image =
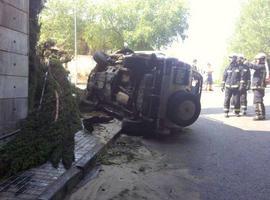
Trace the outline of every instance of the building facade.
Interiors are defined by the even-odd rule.
[[[29,0],[0,0],[0,139],[18,128],[18,122],[27,116],[28,108],[28,78],[29,62],[28,58],[29,46]]]

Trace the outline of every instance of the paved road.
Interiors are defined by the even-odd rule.
[[[268,90],[265,100],[267,107],[267,120],[259,122],[252,121],[252,116],[254,112],[251,106],[252,102],[249,100],[249,116],[237,118],[232,116],[226,120],[222,115],[223,94],[217,90],[213,92],[205,92],[202,97],[202,115],[196,123],[179,134],[164,138],[153,140],[143,140],[143,144],[149,149],[156,152],[163,157],[160,162],[166,163],[167,169],[162,171],[160,168],[160,174],[154,173],[139,177],[137,181],[137,185],[152,185],[152,188],[160,182],[156,188],[167,190],[175,194],[165,198],[160,195],[160,199],[192,199],[215,200],[266,200],[270,199],[270,91]],[[154,199],[146,194],[139,196],[136,194],[138,199]],[[71,199],[79,199],[80,196],[78,192]],[[112,179],[112,184],[119,177],[117,174]],[[87,190],[92,186],[88,184],[82,190]],[[137,199],[129,196],[122,199]],[[163,176],[167,173],[168,179]],[[127,168],[122,166],[122,171]],[[253,98],[250,93],[249,99]],[[171,169],[171,174],[167,172]],[[120,199],[122,198],[111,198],[114,199]]]
[[[223,94],[219,92],[205,92],[202,97],[203,113],[198,122],[189,128],[186,133],[181,135],[171,143],[165,144],[160,143],[158,149],[161,151],[165,151],[167,155],[170,155],[171,162],[175,162],[184,161],[191,174],[200,180],[197,185],[197,190],[200,194],[201,199],[246,199],[270,199],[270,106],[270,94],[268,90],[265,100],[267,107],[267,121],[257,122],[252,121],[252,116],[236,118],[232,117],[224,120],[222,110]],[[249,106],[249,116],[254,114],[253,107]],[[249,94],[249,105],[252,105],[252,94]]]

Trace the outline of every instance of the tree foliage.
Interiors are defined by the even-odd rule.
[[[158,0],[104,0],[100,1],[92,0],[76,0],[77,4],[78,38],[80,44],[86,44],[90,48],[92,52],[98,50],[114,50],[122,47],[126,41],[130,47],[136,50],[157,49],[170,43],[179,37],[185,38],[185,31],[188,27],[187,21],[188,11],[186,7],[185,0],[166,0],[162,1]],[[54,39],[58,45],[63,47],[67,50],[72,50],[74,45],[74,0],[48,0],[46,7],[41,16],[42,29],[41,30],[41,40],[45,41],[49,38]],[[86,49],[85,47],[80,49],[81,52]]]
[[[260,52],[264,52],[268,54],[270,53],[270,0],[248,0],[243,6],[242,10],[240,14],[240,17],[236,25],[235,33],[234,33],[230,47],[230,50],[237,52],[243,52],[247,58],[253,58],[256,53]]]
[[[66,77],[66,72],[59,61],[54,59],[49,66],[49,71],[42,104],[41,109],[36,109],[31,111],[26,120],[21,123],[21,130],[19,135],[13,140],[9,142],[0,149],[0,178],[7,177],[16,173],[39,165],[49,161],[56,167],[57,167],[61,161],[65,167],[69,168],[74,160],[74,136],[77,131],[81,129],[80,115],[76,100],[72,95],[73,89]],[[56,101],[55,94],[57,91],[59,95],[59,114],[56,121]]]

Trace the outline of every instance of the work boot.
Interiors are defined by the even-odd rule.
[[[257,115],[252,119],[255,121],[265,120],[265,117],[261,115]]]
[[[240,110],[239,109],[235,109],[234,112],[234,113],[236,117],[240,117]]]
[[[259,116],[259,120],[264,120],[265,118],[265,107],[263,103],[259,103],[258,106]]]
[[[261,111],[261,115],[265,118],[265,108],[264,103],[259,104],[261,105],[261,109],[260,107]]]
[[[260,114],[259,104],[257,102],[255,105],[255,112],[256,116],[259,116]],[[255,118],[256,118],[256,117],[255,116]]]
[[[246,116],[247,115],[246,110],[243,110],[241,113],[242,116]]]

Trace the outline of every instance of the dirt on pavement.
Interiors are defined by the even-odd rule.
[[[74,200],[84,200],[88,199],[95,200],[161,200],[171,199],[174,200],[185,199],[194,200],[199,199],[199,193],[193,191],[189,191],[185,186],[189,182],[191,184],[200,181],[190,175],[187,169],[169,164],[166,160],[166,156],[148,148],[143,142],[142,138],[137,137],[133,137],[122,135],[108,151],[108,152],[99,159],[101,165],[95,178],[86,181],[71,194],[67,199]]]

